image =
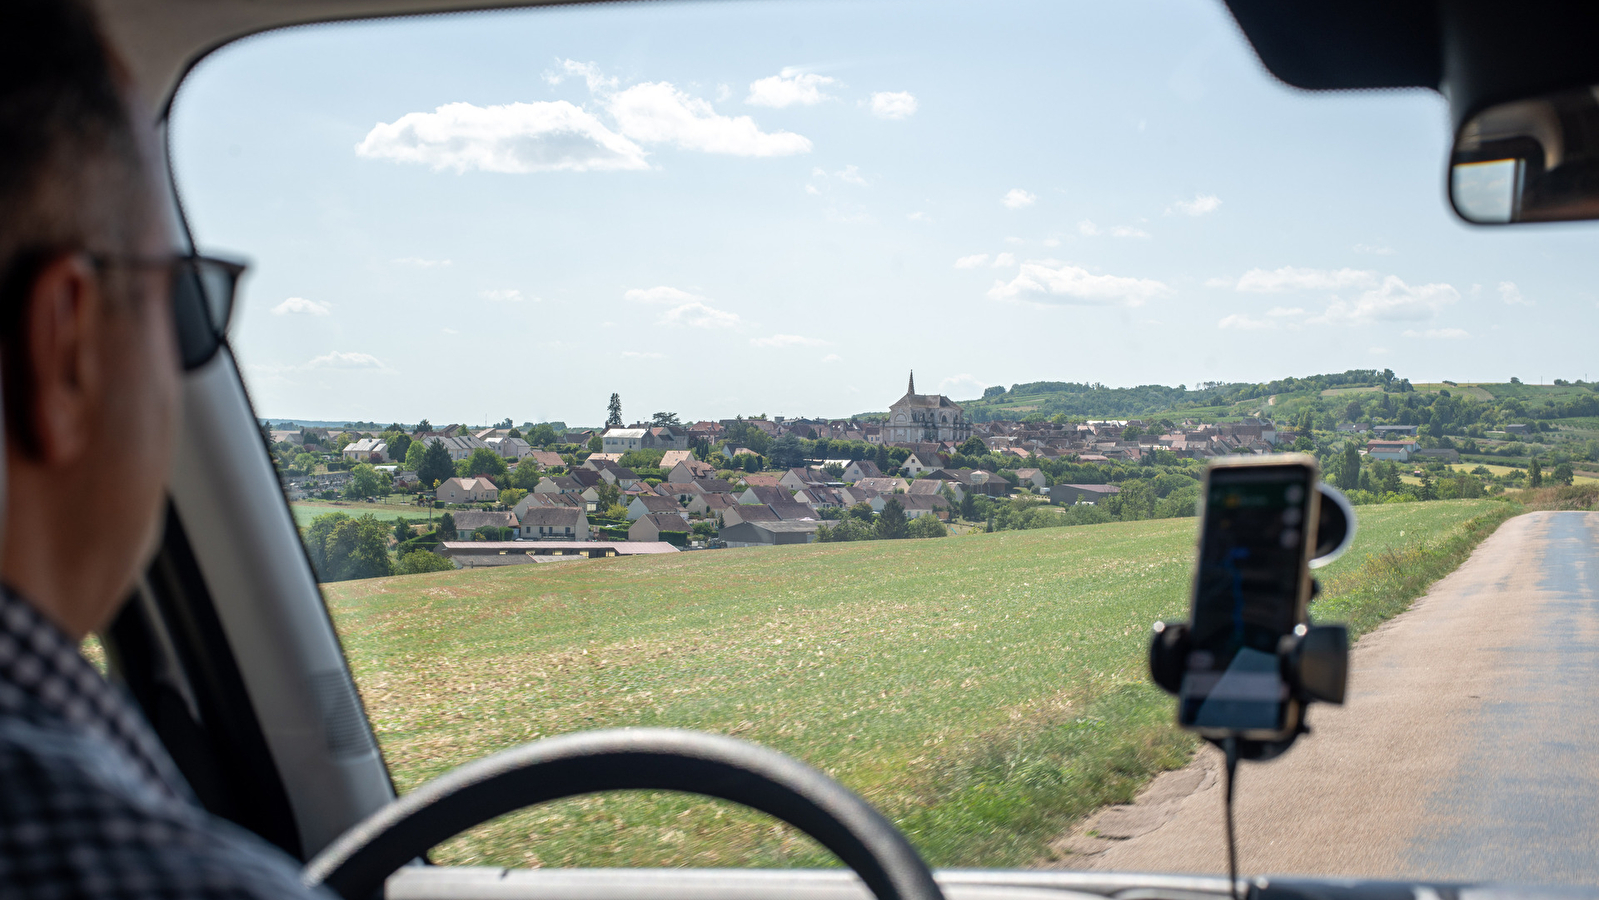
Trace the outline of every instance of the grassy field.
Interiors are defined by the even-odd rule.
[[[401,504],[331,501],[292,501],[291,506],[297,525],[303,528],[318,516],[334,512],[343,512],[353,517],[370,514],[383,521],[389,521],[401,517],[413,520],[426,520],[429,509],[409,504]]]
[[[1184,519],[975,535],[949,539],[735,550],[446,573],[326,585],[328,600],[387,759],[402,792],[461,763],[527,740],[581,729],[630,725],[685,726],[751,738],[822,767],[886,810],[935,865],[1022,865],[1039,860],[1049,839],[1101,804],[1127,800],[1152,773],[1186,762],[1194,744],[1171,726],[1171,701],[1146,683],[1143,658],[1150,622],[1184,615],[1196,520]],[[814,844],[765,818],[722,804],[674,795],[603,795],[539,807],[483,826],[436,849],[437,862],[520,865],[826,865],[831,859]],[[1514,507],[1491,500],[1361,507],[1361,532],[1350,554],[1320,574],[1328,588],[1319,615],[1353,619],[1362,630],[1397,610],[1455,564]]]

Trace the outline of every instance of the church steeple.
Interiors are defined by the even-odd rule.
[[[915,394],[914,381],[914,370],[910,370],[910,374],[907,392],[909,394]]]

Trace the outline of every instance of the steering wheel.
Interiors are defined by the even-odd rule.
[[[943,895],[923,860],[902,833],[865,801],[827,775],[784,754],[738,739],[686,730],[641,728],[591,731],[535,741],[464,765],[392,802],[340,836],[307,864],[301,875],[307,885],[324,885],[348,900],[367,900],[377,894],[388,876],[439,843],[475,825],[528,806],[579,795],[611,790],[665,790],[692,793],[739,803],[784,821],[816,840],[856,872],[879,900],[943,900]]]

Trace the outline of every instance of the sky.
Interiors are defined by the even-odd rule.
[[[630,421],[668,410],[688,420],[746,414],[836,416],[888,408],[914,368],[919,391],[975,398],[985,386],[1051,380],[1123,385],[1255,381],[1355,368],[1389,368],[1417,382],[1591,379],[1592,335],[1599,322],[1598,224],[1471,226],[1454,217],[1444,193],[1449,134],[1444,100],[1427,90],[1307,94],[1272,80],[1219,2],[734,2],[619,4],[413,18],[282,30],[224,47],[194,69],[175,101],[170,141],[178,185],[200,249],[252,264],[230,334],[259,414],[271,418],[489,423],[503,419],[598,424],[614,391]]]

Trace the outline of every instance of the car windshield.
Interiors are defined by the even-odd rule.
[[[1149,682],[1145,655],[1151,623],[1188,617],[1202,473],[1214,458],[1302,451],[1354,504],[1360,529],[1349,552],[1317,574],[1316,621],[1348,622],[1356,643],[1350,704],[1310,707],[1312,732],[1279,761],[1244,765],[1238,781],[1239,863],[1246,872],[1594,883],[1599,786],[1594,714],[1568,710],[1595,658],[1588,613],[1599,525],[1531,510],[1593,507],[1599,474],[1599,393],[1589,379],[1596,306],[1592,227],[1475,228],[1453,218],[1441,188],[1450,127],[1443,99],[1425,90],[1310,94],[1272,80],[1220,3],[794,2],[615,4],[300,27],[246,39],[207,57],[182,84],[169,129],[174,173],[197,246],[252,262],[230,333],[233,349],[397,788],[403,792],[460,764],[529,740],[593,728],[642,725],[695,728],[761,742],[826,770],[886,813],[934,866],[1225,872],[1218,754],[1175,724],[1176,701]],[[607,794],[543,806],[478,827],[433,851],[435,862],[516,866],[833,866],[819,845],[755,813],[683,795]]]

